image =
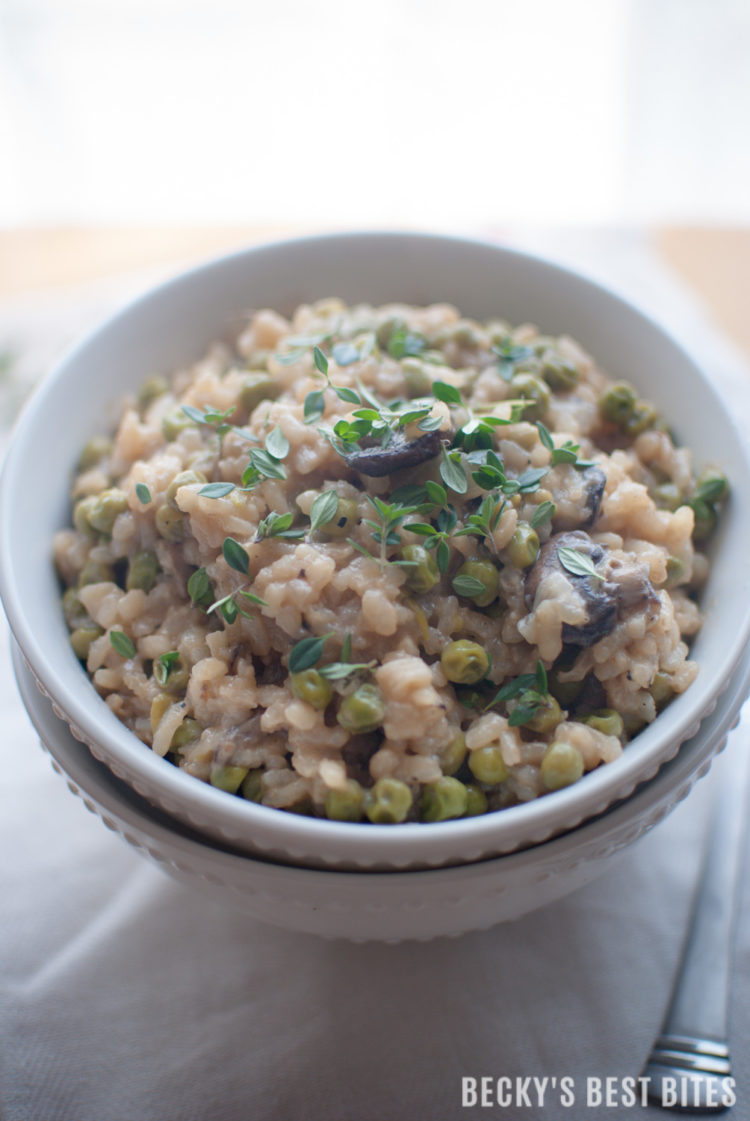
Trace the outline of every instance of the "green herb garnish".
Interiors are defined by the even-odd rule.
[[[265,444],[266,451],[276,460],[284,460],[289,453],[290,447],[288,439],[283,433],[278,424],[269,434],[266,439]]]
[[[288,512],[283,514],[272,511],[267,517],[259,522],[255,540],[260,541],[266,538],[278,538],[292,540],[303,538],[305,534],[304,529],[291,529],[294,518],[294,512]]]
[[[249,569],[249,556],[243,547],[233,537],[226,537],[223,543],[222,550],[225,559],[228,565],[235,570],[247,576]]]
[[[521,726],[533,718],[540,707],[547,703],[548,685],[547,673],[542,662],[538,660],[534,674],[524,674],[504,685],[486,707],[485,711],[500,703],[504,703],[510,700],[518,700],[508,718],[509,725],[513,727]]]
[[[485,584],[480,580],[474,577],[466,575],[457,575],[452,582],[452,586],[457,595],[470,598],[483,595],[487,590]]]
[[[459,494],[465,494],[468,488],[468,483],[465,471],[458,452],[448,452],[444,446],[441,450],[440,474],[443,481],[448,488]]]
[[[558,546],[557,551],[558,558],[563,568],[572,574],[583,577],[590,577],[603,581],[604,577],[597,571],[593,562],[588,555],[572,547]]]
[[[145,505],[151,502],[151,494],[147,485],[139,481],[135,486],[135,492],[140,502]]]
[[[188,594],[193,604],[206,610],[214,600],[214,590],[206,569],[202,566],[190,575],[187,584],[187,588]]]
[[[441,381],[434,381],[432,384],[432,394],[437,399],[448,405],[460,405],[462,402],[461,394],[457,387]]]
[[[163,686],[167,683],[170,673],[179,661],[180,656],[179,651],[175,650],[161,655],[154,663],[153,675],[158,684]]]
[[[288,660],[288,666],[290,673],[298,673],[314,667],[321,657],[324,645],[331,634],[319,637],[311,636],[301,640],[291,649]]]
[[[121,656],[127,659],[131,659],[135,657],[136,653],[136,648],[131,638],[120,630],[111,630],[109,634],[110,643],[113,649]]]
[[[538,528],[553,518],[556,511],[556,506],[553,502],[546,500],[539,505],[530,519],[529,523],[532,528]]]
[[[314,532],[329,522],[335,517],[339,503],[339,497],[335,491],[330,490],[317,495],[312,504],[310,511],[310,532]]]
[[[225,497],[235,489],[235,484],[230,482],[218,482],[206,484],[197,491],[200,496],[211,498],[213,499]]]

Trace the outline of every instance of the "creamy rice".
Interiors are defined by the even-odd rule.
[[[297,308],[290,320],[271,310],[257,311],[233,343],[216,343],[196,365],[146,383],[138,399],[125,402],[116,434],[87,444],[73,482],[74,525],[56,534],[55,555],[73,647],[111,710],[148,746],[199,779],[268,806],[348,820],[435,820],[495,810],[545,794],[612,760],[698,672],[686,645],[702,623],[695,597],[709,569],[700,547],[712,530],[727,481],[711,470],[695,480],[689,450],[677,446],[655,409],[624,383],[614,385],[572,338],[544,338],[533,326],[467,320],[451,305],[351,307],[332,299]]]

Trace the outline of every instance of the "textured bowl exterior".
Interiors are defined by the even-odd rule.
[[[40,688],[77,739],[138,794],[188,826],[230,846],[286,862],[336,868],[403,869],[456,865],[536,845],[597,815],[653,778],[712,713],[748,641],[750,620],[750,465],[745,447],[720,396],[688,356],[658,326],[616,296],[574,274],[536,258],[476,242],[423,235],[360,234],[305,239],[247,250],[194,270],[149,293],[110,320],[62,362],[29,404],[16,432],[0,485],[0,592],[17,642]],[[630,377],[662,408],[683,440],[695,450],[698,461],[718,461],[733,482],[733,497],[718,534],[711,578],[704,597],[705,624],[693,652],[702,667],[697,681],[627,748],[620,759],[589,774],[572,787],[504,812],[461,821],[377,828],[290,815],[232,797],[190,777],[148,750],[119,722],[95,692],[70,649],[49,554],[50,537],[67,518],[67,470],[84,440],[117,412],[117,400],[154,369],[168,369],[199,356],[206,344],[229,328],[247,307],[269,304],[288,311],[301,301],[332,294],[355,300],[451,301],[478,318],[501,310],[511,321],[535,320],[548,332],[566,331],[579,338],[613,377]],[[35,494],[35,517],[28,517],[28,494]]]
[[[630,798],[573,831],[523,851],[464,866],[423,871],[359,873],[304,868],[272,863],[219,847],[169,819],[133,793],[73,739],[65,723],[54,715],[50,703],[40,696],[18,650],[13,651],[20,692],[54,768],[65,777],[69,788],[108,828],[174,878],[220,903],[287,929],[360,941],[428,940],[440,936],[455,936],[517,918],[568,894],[604,873],[617,853],[631,845],[664,818],[708,771],[715,754],[723,749],[750,687],[750,654],[743,659],[714,713],[704,722],[699,735],[684,744],[678,756]]]

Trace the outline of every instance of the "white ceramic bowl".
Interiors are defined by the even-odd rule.
[[[713,714],[704,721],[699,735],[684,744],[677,757],[628,799],[574,830],[526,850],[459,867],[403,872],[352,872],[312,869],[272,863],[217,845],[177,823],[140,798],[72,738],[68,728],[34,687],[34,680],[15,649],[14,660],[20,691],[42,742],[57,769],[67,778],[68,786],[105,825],[174,878],[218,902],[275,925],[329,937],[390,941],[453,936],[513,919],[559,899],[601,875],[611,864],[611,858],[661,821],[709,769],[713,756],[723,748],[750,685],[750,652],[745,654]]]
[[[719,394],[680,346],[640,312],[598,285],[542,260],[481,243],[440,237],[380,233],[309,238],[239,252],[184,274],[142,297],[110,320],[58,365],[24,412],[7,459],[0,488],[0,590],[13,633],[40,686],[91,752],[141,795],[198,830],[238,848],[308,865],[371,868],[429,867],[471,861],[540,842],[597,814],[653,776],[713,709],[746,644],[750,628],[750,471],[746,449]],[[697,462],[720,463],[733,484],[732,498],[714,544],[712,574],[703,599],[707,617],[693,652],[702,669],[696,682],[629,746],[620,759],[589,774],[573,786],[533,802],[469,820],[375,828],[290,815],[238,799],[199,782],[149,751],[117,720],[92,687],[70,649],[50,554],[52,533],[68,519],[68,474],[85,439],[116,418],[119,397],[155,370],[166,370],[199,357],[209,341],[223,334],[251,306],[273,306],[287,312],[301,301],[336,294],[349,301],[452,301],[466,313],[480,318],[499,313],[513,322],[534,321],[547,333],[568,332],[578,339],[613,377],[630,379],[660,406],[683,442],[694,450]]]

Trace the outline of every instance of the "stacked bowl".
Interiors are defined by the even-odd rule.
[[[745,559],[750,553],[750,461],[721,394],[676,342],[644,315],[602,287],[540,259],[478,242],[425,235],[375,233],[309,238],[247,250],[197,268],[149,293],[115,316],[63,360],[44,383],[21,418],[4,468],[0,498],[0,590],[13,633],[16,669],[22,696],[43,743],[71,786],[108,825],[175,876],[264,920],[320,934],[365,939],[426,938],[481,928],[519,915],[565,894],[603,871],[610,856],[639,837],[673,808],[723,745],[750,687],[750,577]],[[732,500],[712,546],[711,573],[700,602],[705,618],[691,655],[701,666],[697,680],[614,760],[562,791],[495,813],[455,821],[375,827],[283,813],[227,794],[189,776],[145,747],[113,714],[97,694],[70,648],[51,556],[51,537],[68,519],[68,478],[78,450],[94,432],[116,419],[116,403],[154,369],[169,370],[196,359],[210,341],[225,334],[251,306],[284,310],[333,293],[348,302],[453,303],[478,319],[502,312],[511,322],[536,322],[549,334],[569,334],[580,340],[612,378],[631,380],[660,407],[699,462],[718,462],[732,482]]]

